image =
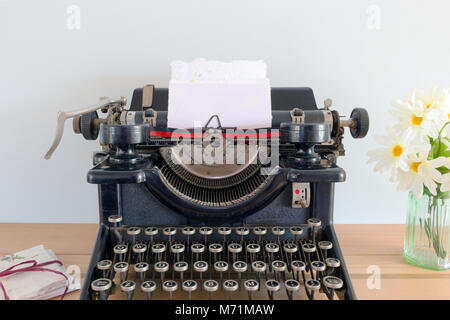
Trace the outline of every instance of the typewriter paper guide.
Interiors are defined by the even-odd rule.
[[[169,85],[168,127],[185,129],[206,125],[211,116],[215,115],[219,117],[222,127],[236,127],[242,129],[266,128],[271,127],[271,109],[270,82],[265,76],[266,65],[261,61],[238,61],[227,63],[215,61],[194,61],[190,63],[186,63],[179,61],[172,63],[172,79]],[[216,128],[217,122],[214,118],[209,125]]]

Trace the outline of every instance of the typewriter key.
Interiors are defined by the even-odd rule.
[[[212,234],[213,233],[213,229],[209,227],[202,227],[199,229],[199,233],[204,236],[204,238],[205,246],[208,242],[208,236]]]
[[[180,259],[179,255],[184,252],[185,248],[186,247],[182,244],[178,243],[171,245],[170,249],[173,254],[175,254],[176,258],[176,261],[179,261]]]
[[[133,245],[132,250],[136,255],[137,253],[138,258],[137,261],[142,263],[144,254],[147,250],[147,246],[146,245],[141,243],[138,243]]]
[[[182,283],[182,289],[188,293],[188,299],[191,300],[192,296],[192,292],[196,290],[198,286],[197,287],[197,282],[193,280],[187,280],[183,282]]]
[[[131,227],[127,228],[127,234],[132,237],[132,242],[133,244],[136,243],[136,239],[137,237],[141,232],[141,228],[137,227]]]
[[[251,243],[246,246],[246,250],[250,255],[250,263],[252,263],[255,259],[256,261],[256,254],[260,252],[261,250],[261,248],[259,244],[255,243]]]
[[[314,295],[316,291],[319,291],[321,286],[319,281],[317,280],[307,280],[305,284],[305,288],[307,295],[310,300],[312,300],[314,299]]]
[[[164,282],[162,286],[163,290],[169,293],[169,299],[172,300],[173,296],[173,292],[177,290],[178,289],[178,285],[176,281],[172,280],[168,280]]]
[[[277,241],[279,244],[280,240],[280,236],[284,235],[285,233],[285,229],[281,227],[277,226],[273,226],[275,227],[272,227],[272,232],[276,237],[277,235]]]
[[[266,273],[266,268],[266,263],[262,261],[254,261],[252,264],[252,270],[257,273],[257,278],[259,285],[261,281],[261,273],[264,272]],[[267,274],[266,274],[266,278],[267,278]],[[259,287],[260,289],[260,286]]]
[[[127,278],[126,274],[127,276],[129,266],[127,262],[117,262],[114,266],[113,268],[116,273],[119,273],[120,277],[120,282],[122,282]]]
[[[191,227],[185,227],[182,229],[182,233],[187,237],[187,250],[189,253],[190,245],[190,236],[194,235],[196,231],[195,228]]]
[[[99,300],[107,300],[108,295],[110,289],[112,285],[112,281],[109,279],[103,278],[102,278],[94,280],[91,284],[91,289],[99,295]]]
[[[136,289],[136,284],[134,281],[130,280],[125,280],[127,281],[123,281],[120,286],[122,291],[126,293],[127,295],[127,300],[132,300],[134,293],[135,287]]]
[[[196,261],[194,264],[194,270],[199,273],[200,281],[201,284],[203,282],[202,277],[203,272],[206,272],[208,269],[208,263],[204,261]]]
[[[309,228],[310,226],[311,237],[312,243],[315,244],[316,228],[320,227],[321,225],[321,220],[314,218],[309,218],[307,221]]]
[[[191,245],[191,249],[192,253],[195,253],[195,260],[198,261],[200,260],[201,256],[201,255],[205,250],[205,245],[199,243],[195,243]]]
[[[248,296],[249,300],[252,300],[252,294],[254,291],[258,291],[259,287],[259,282],[258,282],[255,280],[249,279],[251,280],[246,280],[244,283],[244,287],[247,292],[248,292]]]
[[[238,273],[239,285],[239,287],[241,287],[242,273],[246,272],[248,267],[246,262],[241,261],[237,261],[233,263],[233,270]]]
[[[296,252],[297,252],[298,248],[296,244],[289,242],[283,245],[284,252],[286,252],[288,256],[288,264],[289,266],[292,260],[292,254]],[[290,270],[290,267],[289,268]]]
[[[334,291],[337,289],[341,289],[343,286],[343,282],[340,278],[333,276],[327,276],[323,278],[323,283],[326,288],[326,293],[329,300],[333,300],[334,298]]]
[[[241,245],[243,244],[243,240],[244,236],[245,236],[249,234],[249,229],[246,227],[239,227],[236,229],[236,233],[241,236],[241,242],[240,240]]]
[[[223,246],[219,243],[214,243],[209,245],[209,252],[213,254],[214,260],[215,263],[217,260],[217,256],[218,254],[220,258],[220,254],[223,250]],[[211,264],[211,261],[210,262]]]
[[[219,285],[217,281],[215,280],[206,280],[203,284],[203,289],[207,292],[209,293],[209,299],[212,300],[212,293],[217,291],[219,287]]]
[[[145,262],[139,262],[134,265],[134,269],[137,274],[138,275],[140,280],[143,281],[145,280],[145,274],[149,269],[149,264]]]
[[[314,270],[316,274],[314,278],[313,276],[313,279],[317,279],[317,280],[321,279],[322,275],[322,272],[326,270],[326,264],[321,261],[313,261],[312,263],[311,261],[311,266],[312,270]]]
[[[295,279],[299,281],[300,281],[300,272],[302,272],[303,278],[305,282],[305,277],[304,273],[306,265],[305,264],[303,261],[295,260],[291,262],[291,267],[293,272],[294,278]]]
[[[326,265],[330,268],[336,268],[340,267],[340,260],[336,258],[327,258],[325,261]]]
[[[302,235],[303,233],[303,229],[302,227],[294,226],[292,227],[290,227],[290,231],[293,236],[294,234],[294,241],[297,242],[298,236]]]
[[[322,250],[324,260],[325,259],[327,259],[327,251],[331,249],[332,249],[333,245],[332,242],[328,241],[321,241],[318,243],[318,247]]]
[[[223,282],[223,289],[228,292],[229,292],[229,300],[232,300],[232,292],[237,291],[239,287],[238,282],[237,282],[234,280],[227,280]]]
[[[223,245],[225,248],[226,241],[226,237],[231,234],[231,228],[227,227],[219,227],[218,230],[219,235],[223,235]]]
[[[290,279],[291,280],[286,280],[285,283],[286,292],[289,299],[290,301],[291,299],[292,301],[294,292],[298,291],[300,288],[300,284],[298,281]]]
[[[124,261],[124,257],[128,250],[128,249],[127,245],[123,244],[119,244],[115,246],[114,246],[113,250],[114,254],[117,254],[119,258],[118,260],[120,261]]]
[[[155,282],[153,281],[145,281],[141,284],[141,288],[140,286],[142,292],[146,293],[147,300],[151,300],[153,291],[155,291],[155,290],[157,286]]]
[[[176,235],[177,229],[173,227],[167,227],[163,229],[163,234],[167,236],[168,236],[168,240],[169,244],[170,245],[172,241],[172,236]]]
[[[164,282],[164,278],[165,272],[167,272],[169,269],[169,265],[167,262],[163,261],[160,261],[154,264],[154,270],[159,273],[160,273],[160,278],[162,284]],[[163,289],[161,286],[161,290]]]
[[[111,269],[112,265],[112,261],[110,260],[102,260],[98,262],[97,263],[97,269],[102,271],[102,277],[104,278],[108,278],[108,271]]]
[[[112,225],[111,229],[116,239],[116,243],[121,243],[122,241],[122,236],[120,230],[119,232],[119,227],[121,220],[122,222],[122,217],[119,215],[112,215],[108,217],[108,222],[113,224],[113,227]]]
[[[154,236],[158,234],[158,229],[154,227],[146,227],[144,231],[145,235],[150,236],[150,243],[153,244],[153,240]]]
[[[281,277],[284,279],[285,279],[285,272],[287,268],[287,266],[285,262],[280,260],[276,260],[272,262],[272,269],[274,270],[276,277],[277,280],[281,282]],[[280,278],[280,274],[281,276]]]
[[[274,293],[280,290],[280,284],[278,281],[274,280],[267,280],[265,283],[266,288],[268,293],[269,299],[272,300],[274,299]]]
[[[316,250],[316,248],[314,244],[312,243],[304,243],[302,246],[303,252],[305,253],[307,262],[306,269],[308,271],[311,264],[311,253],[314,253]]]
[[[161,261],[162,259],[162,252],[163,254],[166,250],[166,248],[165,244],[159,243],[155,243],[157,244],[153,244],[151,248],[152,253],[157,255],[157,261]]]
[[[268,243],[267,242],[265,246],[265,250],[268,254],[269,271],[271,272],[271,264],[273,260],[273,254],[279,252],[279,248],[278,244],[271,242]]]
[[[183,283],[183,276],[184,272],[188,270],[188,263],[183,261],[179,261],[174,264],[174,271],[179,272],[180,274],[180,282]]]
[[[234,264],[235,260],[236,262],[237,256],[241,251],[242,253],[242,246],[238,243],[232,243],[228,245],[228,250],[232,255],[232,261]]]
[[[214,263],[214,269],[217,273],[218,271],[220,276],[220,280],[222,283],[223,277],[223,272],[226,272],[228,269],[228,263],[224,261],[218,261]]]

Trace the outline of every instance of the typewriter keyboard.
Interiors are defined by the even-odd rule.
[[[340,271],[340,260],[332,256],[332,242],[320,240],[321,228],[321,221],[313,218],[307,220],[307,224],[287,227],[271,226],[217,227],[150,227],[118,226],[122,218],[110,215],[109,220],[113,225],[110,229],[113,239],[110,255],[96,264],[95,280],[91,282],[92,299],[240,299],[339,299],[343,294],[344,286]]]

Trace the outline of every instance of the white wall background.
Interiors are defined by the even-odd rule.
[[[170,74],[169,63],[174,59],[189,60],[198,57],[227,60],[238,59],[264,59],[268,65],[269,76],[273,86],[309,86],[314,89],[318,103],[331,96],[337,110],[347,117],[355,106],[365,106],[371,114],[370,136],[363,140],[353,140],[348,133],[345,142],[348,155],[339,161],[347,171],[347,182],[336,186],[335,215],[337,223],[404,223],[407,194],[398,194],[385,177],[375,175],[367,164],[366,152],[374,146],[373,134],[382,132],[386,121],[392,121],[387,111],[392,101],[417,87],[449,86],[450,58],[450,2],[445,0],[371,0],[270,1],[260,0],[245,1],[239,0],[213,1],[209,0],[131,1],[44,0],[38,1],[0,0],[0,77],[1,107],[0,206],[0,222],[98,222],[97,187],[86,183],[86,173],[91,165],[91,152],[98,149],[98,142],[87,142],[73,133],[69,122],[61,145],[50,161],[42,159],[53,138],[56,114],[59,109],[68,110],[95,103],[100,96],[116,97],[126,94],[130,99],[133,88],[149,83],[167,87]],[[67,26],[67,7],[77,5],[81,11],[81,29],[72,31]],[[380,12],[379,29],[373,29],[372,13],[374,8]]]

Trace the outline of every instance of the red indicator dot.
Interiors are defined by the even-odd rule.
[[[296,189],[295,192],[297,194],[301,193],[300,192],[299,189]]]

